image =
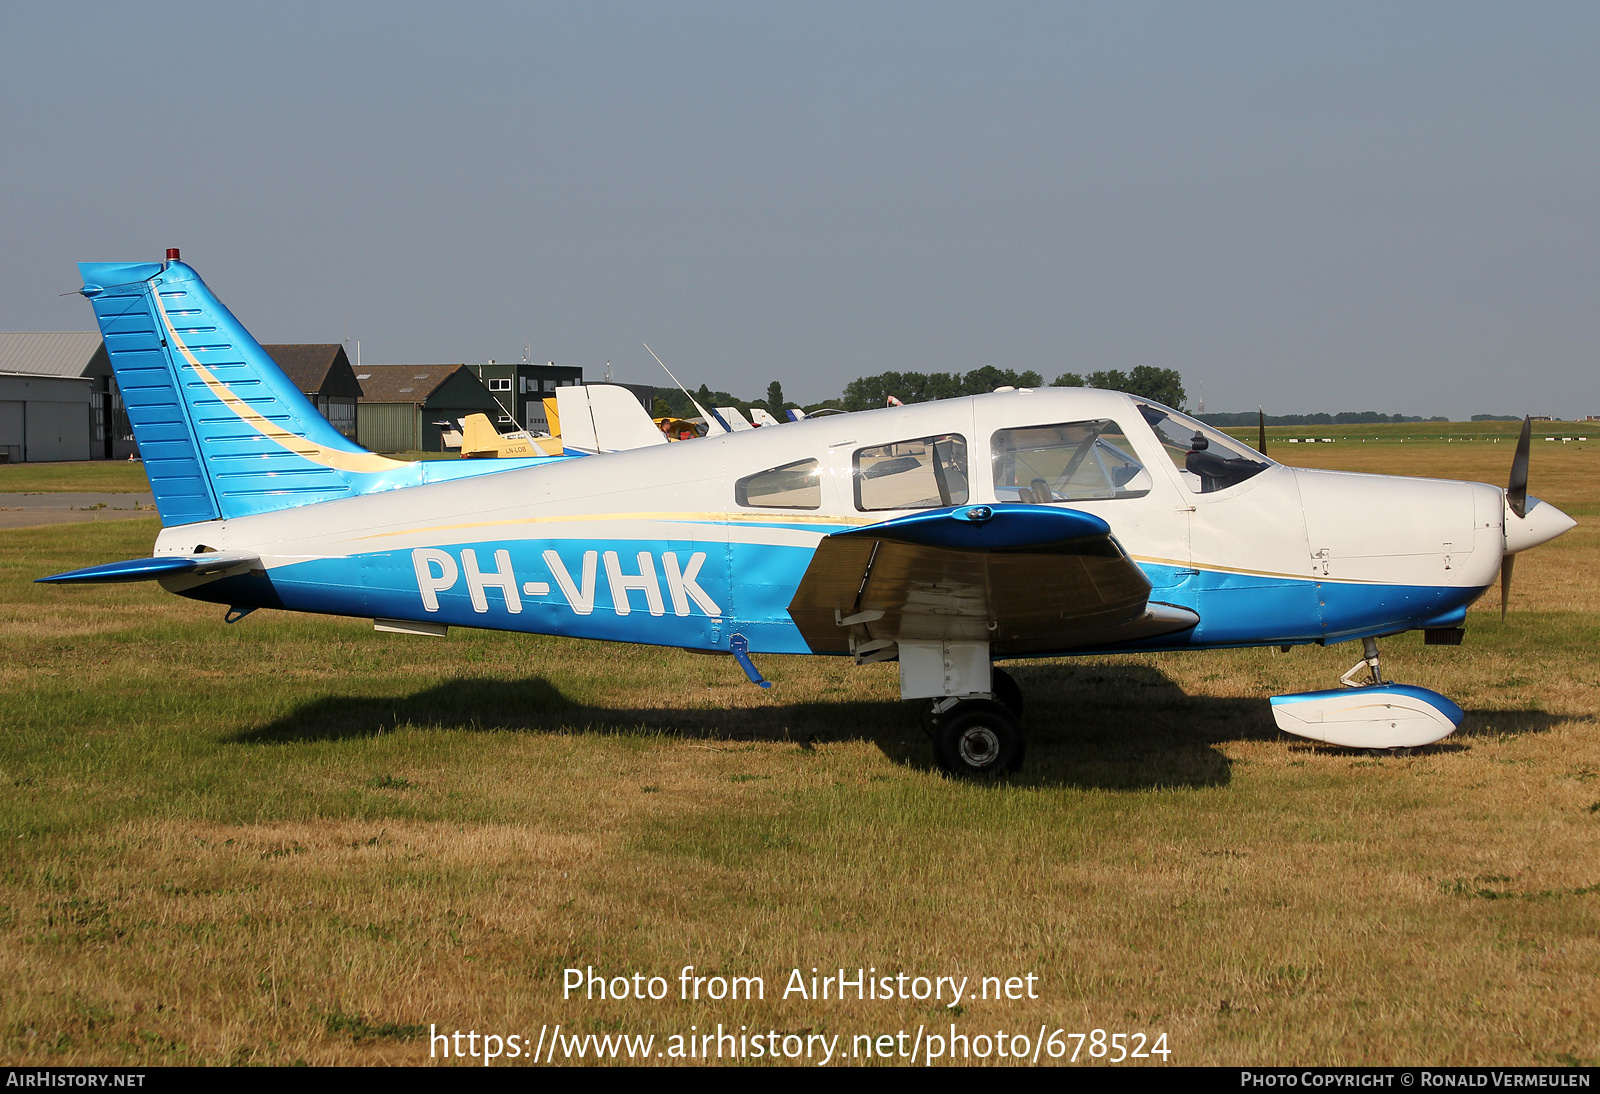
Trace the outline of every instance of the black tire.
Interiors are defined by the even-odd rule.
[[[999,668],[993,668],[991,689],[995,699],[1019,720],[1024,716],[1024,697],[1021,688],[1010,674]]]
[[[984,700],[970,700],[959,703],[940,717],[934,731],[934,753],[939,766],[953,774],[971,777],[979,777],[1009,773],[1018,769],[1024,758],[1025,744],[1020,722],[1000,703]]]

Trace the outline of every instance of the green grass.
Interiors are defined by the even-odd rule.
[[[49,588],[31,577],[148,551],[154,519],[0,533],[0,1041],[11,1064],[422,1063],[429,1025],[536,1036],[541,1024],[664,1035],[718,1024],[851,1035],[954,1022],[966,1029],[1166,1031],[1175,1063],[1545,1063],[1600,1059],[1600,775],[1594,521],[1600,502],[1583,453],[1568,450],[1533,469],[1585,523],[1519,563],[1512,619],[1476,609],[1464,647],[1424,647],[1414,635],[1384,641],[1390,674],[1445,690],[1470,712],[1464,728],[1438,747],[1407,758],[1320,748],[1276,733],[1264,696],[1328,684],[1357,657],[1350,647],[1028,662],[1013,668],[1029,697],[1029,765],[1023,774],[994,783],[956,783],[937,773],[891,668],[812,658],[760,658],[774,690],[753,689],[730,661],[658,649],[467,631],[440,640],[376,634],[366,622],[259,612],[239,623],[149,585]],[[960,1015],[928,1003],[781,999],[792,967],[1039,977],[1039,1000],[968,1001]],[[767,979],[765,1002],[562,1000],[565,967],[675,977],[682,966]],[[1493,471],[1499,453],[1469,457],[1439,443],[1406,453],[1414,472]]]
[[[141,462],[103,460],[83,462],[0,464],[0,493],[21,492],[148,492],[150,488]]]

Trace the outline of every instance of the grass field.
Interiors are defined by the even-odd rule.
[[[41,587],[33,576],[148,552],[155,520],[0,532],[0,1041],[7,1064],[427,1063],[430,1026],[537,1038],[546,1023],[572,1033],[680,1033],[723,1026],[842,1037],[916,1030],[1166,1033],[1172,1063],[1591,1063],[1600,1060],[1600,666],[1596,664],[1600,445],[1535,445],[1532,490],[1580,519],[1574,532],[1520,559],[1510,621],[1487,602],[1471,613],[1465,646],[1425,648],[1414,634],[1383,643],[1390,675],[1445,691],[1470,712],[1462,731],[1405,759],[1317,747],[1276,732],[1264,697],[1331,684],[1357,657],[1355,646],[1029,662],[1013,669],[1029,695],[1029,766],[1019,777],[977,786],[941,777],[888,666],[763,657],[773,691],[753,689],[730,661],[655,649],[461,631],[442,641],[375,634],[367,622],[260,612],[240,623],[149,586]],[[782,999],[791,968],[937,976],[1037,976],[1037,999],[900,1002]],[[1438,442],[1275,447],[1290,462],[1505,482],[1510,444]],[[563,968],[666,977],[672,996],[661,1002],[562,1000]],[[765,978],[765,1001],[678,1001],[678,969]]]
[[[97,492],[148,492],[150,488],[141,462],[103,460],[81,462],[0,464],[0,493]]]

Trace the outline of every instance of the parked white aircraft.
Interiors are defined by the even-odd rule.
[[[1382,681],[1375,638],[1421,628],[1432,642],[1459,643],[1466,610],[1501,573],[1508,593],[1511,557],[1573,527],[1569,517],[1526,493],[1526,430],[1509,487],[1287,468],[1175,410],[1131,395],[1091,389],[1018,390],[795,422],[668,445],[647,418],[623,423],[631,399],[586,393],[589,410],[560,408],[566,447],[597,455],[404,464],[361,450],[332,429],[175,253],[167,263],[81,265],[164,523],[153,556],[40,579],[62,583],[154,579],[174,593],[230,606],[229,620],[260,607],[370,617],[383,630],[442,636],[452,624],[728,652],[761,685],[751,654],[822,654],[898,663],[902,697],[924,701],[939,763],[955,773],[1011,771],[1023,759],[1022,693],[994,660],[1096,653],[1364,641],[1364,657],[1339,689],[1273,699],[1279,726],[1312,739],[1363,747],[1405,747],[1439,740],[1460,722],[1460,708],[1433,691]]]

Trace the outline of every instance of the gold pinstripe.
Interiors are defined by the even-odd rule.
[[[368,452],[351,453],[325,447],[281,428],[263,417],[232,392],[230,388],[199,362],[173,328],[157,289],[152,295],[170,340],[212,393],[241,419],[264,437],[301,457],[325,467],[348,472],[377,473],[408,466],[405,461],[397,461]]]

